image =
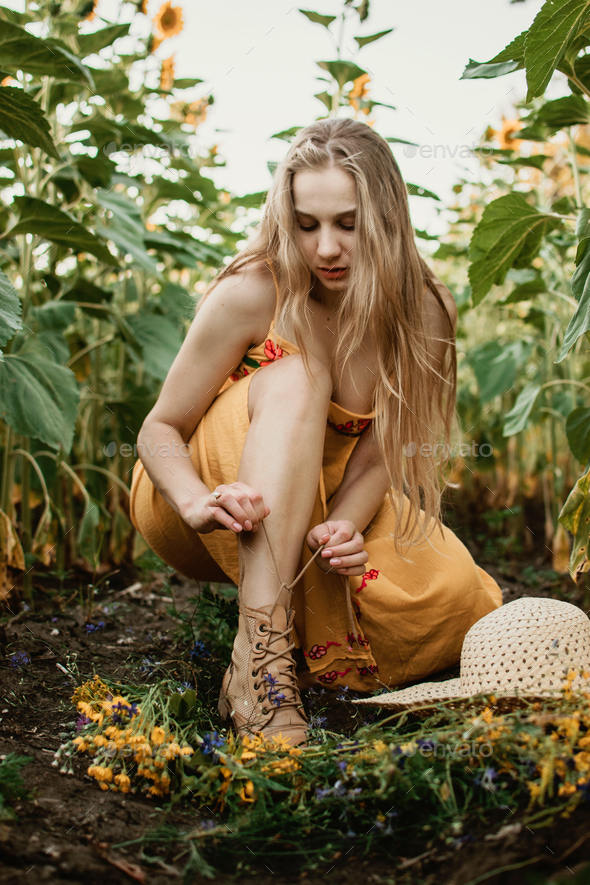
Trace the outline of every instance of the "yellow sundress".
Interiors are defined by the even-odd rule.
[[[502,592],[494,579],[475,563],[468,550],[450,529],[439,530],[401,555],[394,547],[395,515],[387,496],[363,533],[369,558],[364,576],[347,579],[352,606],[343,598],[343,577],[323,571],[313,563],[296,586],[291,600],[296,612],[292,638],[314,676],[327,687],[345,686],[366,693],[382,686],[391,690],[420,680],[459,662],[463,639],[472,624],[502,604]],[[249,350],[201,419],[189,441],[194,468],[208,488],[237,481],[240,460],[249,426],[248,393],[251,377],[272,362],[300,351],[276,333],[273,320],[265,341]],[[212,558],[237,585],[239,574],[237,540],[234,533],[221,530],[199,536],[161,497],[139,459],[133,469],[130,508],[132,522],[151,548],[168,564],[188,577],[198,578],[202,563]],[[370,424],[375,413],[355,414],[333,402],[329,406],[321,477],[308,530],[328,519],[331,499],[340,484],[349,458],[362,431]],[[304,542],[298,572],[313,556]]]

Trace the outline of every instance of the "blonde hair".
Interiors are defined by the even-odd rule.
[[[387,142],[366,124],[348,119],[324,119],[310,125],[298,133],[283,161],[278,165],[265,203],[263,216],[244,249],[218,274],[213,284],[254,262],[270,259],[278,290],[276,325],[281,328],[288,312],[298,348],[309,372],[309,355],[305,344],[310,327],[306,306],[313,283],[312,274],[300,248],[298,223],[295,215],[292,188],[293,174],[302,169],[319,170],[335,166],[350,174],[356,183],[355,245],[362,241],[364,248],[354,250],[348,287],[342,292],[336,318],[334,364],[342,377],[346,364],[368,334],[373,345],[378,367],[373,403],[376,416],[371,427],[390,479],[390,500],[397,514],[394,542],[411,544],[417,535],[428,535],[440,522],[440,482],[435,454],[442,435],[448,444],[453,423],[456,386],[456,360],[453,325],[433,275],[416,248],[405,183]],[[423,325],[424,286],[434,292],[448,324],[448,335],[443,362],[437,369],[431,362]],[[410,505],[404,518],[404,497]]]

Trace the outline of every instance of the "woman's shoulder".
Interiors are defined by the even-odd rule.
[[[456,329],[458,315],[456,303],[450,290],[437,276],[432,273],[432,279],[425,282],[424,306],[426,325],[437,330],[444,331],[448,334],[448,322],[450,321],[454,333]]]
[[[258,319],[261,327],[266,324],[263,335],[269,327],[276,311],[276,292],[273,274],[263,258],[255,259],[240,266],[233,271],[226,274],[215,284],[208,297],[216,303],[230,308],[232,312],[238,314],[243,318],[249,318]]]

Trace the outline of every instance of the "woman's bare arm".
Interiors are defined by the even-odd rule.
[[[264,337],[274,313],[275,294],[273,279],[262,270],[251,268],[222,280],[214,289],[199,310],[165,381],[157,402],[144,421],[138,437],[138,451],[149,477],[165,500],[190,525],[198,531],[205,532],[224,526],[235,531],[241,530],[249,518],[251,528],[266,515],[262,499],[253,501],[245,488],[236,490],[236,502],[231,501],[228,513],[221,507],[207,507],[204,503],[212,494],[195,471],[186,446],[196,427],[229,375],[237,366],[250,346]]]

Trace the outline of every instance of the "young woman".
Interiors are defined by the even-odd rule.
[[[473,623],[502,604],[500,587],[474,561],[462,543],[440,523],[436,444],[448,437],[454,413],[456,308],[450,292],[431,272],[416,250],[404,182],[387,142],[365,123],[336,119],[318,121],[300,132],[276,171],[262,219],[243,251],[220,273],[201,302],[191,328],[138,438],[141,458],[133,472],[131,512],[134,525],[158,555],[183,574],[196,579],[239,583],[240,618],[230,666],[224,677],[219,707],[241,733],[283,734],[293,745],[305,742],[307,724],[298,690],[312,684],[366,691],[412,683],[459,661],[462,639]],[[290,593],[289,587],[304,566],[305,570]]]

